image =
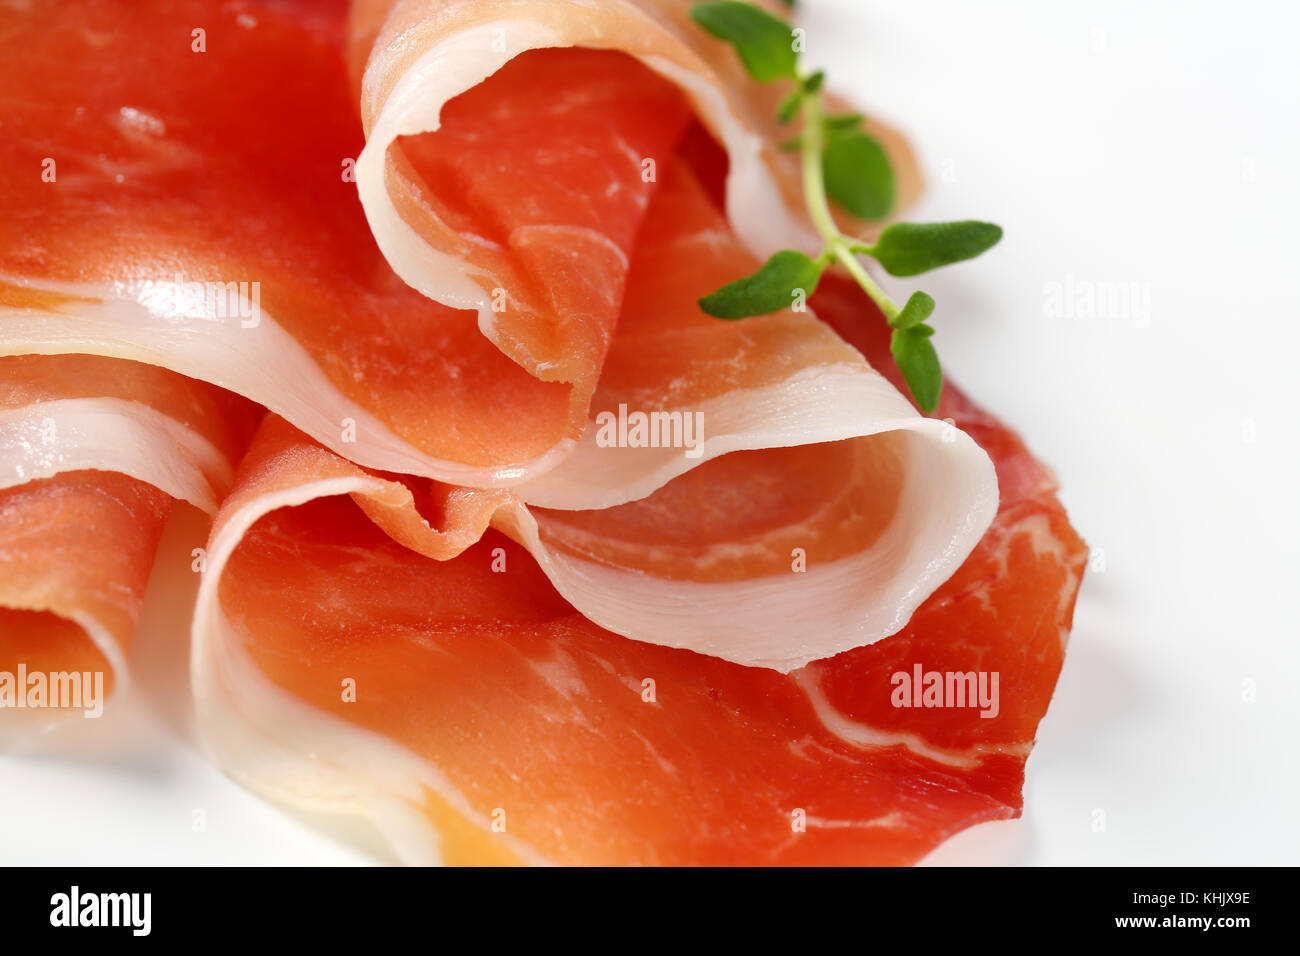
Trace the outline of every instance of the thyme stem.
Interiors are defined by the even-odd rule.
[[[839,261],[859,285],[874,301],[891,324],[900,312],[899,307],[876,283],[853,251],[855,241],[841,233],[834,220],[825,187],[822,159],[825,138],[824,113],[819,94],[804,92],[801,96],[801,108],[803,127],[800,141],[803,186],[805,201],[810,217],[825,245],[820,258],[833,258]]]

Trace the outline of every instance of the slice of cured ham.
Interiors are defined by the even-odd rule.
[[[433,559],[452,558],[491,524],[527,547],[559,592],[590,620],[623,636],[702,652],[734,662],[786,671],[896,632],[918,606],[968,555],[997,508],[993,467],[975,444],[951,425],[918,417],[854,351],[809,314],[788,313],[742,323],[719,323],[701,315],[693,302],[739,256],[749,261],[687,171],[679,168],[664,183],[648,216],[625,316],[644,310],[626,325],[627,357],[611,360],[609,401],[630,400],[665,377],[664,359],[646,365],[645,356],[695,354],[696,362],[681,362],[669,408],[723,424],[696,460],[679,449],[651,449],[660,459],[655,484],[631,488],[599,509],[560,510],[529,507],[528,495],[404,482],[336,459],[328,470],[362,496],[362,508],[399,540]],[[412,510],[414,501],[453,502],[469,523],[431,533]],[[619,476],[620,459],[634,449],[593,447],[582,469]],[[687,281],[637,283],[640,268],[654,275],[687,276]],[[832,371],[808,385],[807,367]],[[300,437],[285,442],[317,461]]]
[[[726,151],[726,211],[738,237],[760,258],[788,246],[817,250],[802,217],[796,175],[774,145],[781,137],[773,118],[781,91],[749,81],[728,51],[689,21],[687,2],[611,0],[603,4],[525,0],[486,4],[454,0],[364,0],[353,8],[351,50],[368,140],[357,166],[359,193],[379,245],[399,276],[435,301],[476,312],[483,333],[541,380],[570,382],[580,424],[610,341],[627,269],[629,245],[658,173],[680,141],[688,104]],[[904,202],[915,190],[914,166],[899,137],[877,127],[899,161]]]
[[[355,200],[352,163],[364,144],[338,53],[331,43],[258,5],[187,0],[112,8],[75,2],[0,9],[6,87],[15,91],[0,149],[6,167],[31,172],[0,182],[0,353],[89,351],[158,364],[245,395],[281,415],[336,452],[366,465],[480,487],[510,486],[543,473],[563,460],[588,423],[587,400],[596,384],[628,270],[629,245],[654,185],[630,152],[668,164],[687,113],[678,87],[621,51],[544,49],[518,60],[449,106],[449,124],[430,137],[410,137],[431,175],[450,171],[474,201],[449,192],[442,207],[457,201],[455,245],[488,254],[499,244],[509,276],[486,287],[505,290],[503,314],[439,292],[445,307],[396,281]],[[584,132],[586,154],[602,162],[602,176],[543,174],[558,163],[542,149],[523,150],[530,127],[509,119],[532,106],[531,87],[565,90],[566,76],[580,66],[583,80],[602,75],[602,96],[584,96],[571,84],[551,116],[524,116],[548,136],[572,126]],[[472,165],[454,165],[467,143],[481,143]],[[78,62],[78,83],[63,82],[68,62]],[[742,178],[733,156],[728,191]],[[501,124],[521,131],[502,141]]]
[[[551,506],[533,511],[540,540],[529,547],[561,593],[592,620],[624,636],[688,648],[736,662],[785,670],[891,635],[970,552],[996,512],[996,480],[989,459],[963,432],[943,422],[920,417],[892,386],[810,313],[790,311],[739,322],[719,322],[700,313],[697,297],[756,266],[688,171],[676,165],[666,170],[640,237],[620,324],[593,406],[612,423],[616,410],[640,409],[701,424],[702,440],[692,452],[670,447],[627,448],[600,442],[601,429],[590,428],[576,452],[549,474],[515,489],[523,501]],[[514,534],[527,544],[533,540],[530,521]]]
[[[0,156],[6,168],[27,172],[0,180],[0,353],[92,352],[157,364],[235,391],[283,415],[327,445],[371,465],[473,484],[511,483],[563,454],[571,427],[569,388],[531,376],[480,335],[472,315],[443,307],[401,284],[377,250],[359,206],[350,170],[363,141],[338,49],[255,4],[185,1],[109,5],[75,2],[0,7],[0,81],[8,93]],[[68,63],[79,64],[75,83],[67,80]]]
[[[266,14],[249,30],[227,7],[167,8],[110,30],[92,45],[75,18],[14,14],[15,69],[38,75],[71,50],[104,70],[103,81],[69,110],[58,84],[36,85],[20,105],[14,162],[40,169],[39,152],[69,153],[53,182],[27,181],[0,189],[22,232],[0,255],[0,272],[21,276],[0,287],[0,349],[30,352],[93,351],[148,361],[224,385],[274,410],[332,450],[363,465],[473,487],[517,485],[523,502],[577,513],[625,505],[617,514],[556,515],[519,527],[562,593],[601,624],[624,635],[686,647],[739,662],[785,669],[891,634],[972,549],[994,513],[997,487],[988,459],[964,434],[918,415],[887,380],[805,311],[725,324],[700,313],[698,296],[756,268],[757,262],[679,162],[666,154],[649,183],[625,154],[673,146],[687,116],[675,87],[621,51],[540,49],[520,57],[448,107],[449,123],[419,145],[419,166],[457,197],[456,214],[502,247],[517,272],[575,294],[587,285],[542,266],[533,243],[545,223],[565,215],[553,252],[575,235],[619,252],[592,276],[617,290],[618,325],[608,337],[609,311],[572,334],[600,341],[585,351],[556,326],[558,352],[583,357],[569,384],[542,381],[481,336],[471,313],[450,310],[394,280],[336,166],[357,140],[336,51]],[[643,415],[686,415],[704,424],[699,447],[603,447],[596,427],[572,442],[574,380],[596,390],[579,404],[582,418],[628,407]],[[159,40],[156,65],[175,85],[119,69],[118,38],[196,21],[199,10],[211,14],[205,53]],[[519,146],[506,134],[526,120],[545,138],[588,142],[599,177],[543,176],[556,157]],[[712,503],[713,536],[686,548],[702,491]],[[803,474],[836,496],[814,509],[814,495],[790,496],[791,477]],[[627,102],[655,114],[633,128],[604,122]],[[762,450],[763,467],[714,463],[719,455]],[[279,79],[272,92],[239,66],[250,58]],[[701,473],[657,500],[646,497],[698,466]],[[741,501],[749,493],[777,502],[774,513]],[[559,104],[552,115],[536,108],[535,93]],[[83,155],[88,139],[104,148],[92,162]],[[192,207],[211,211],[200,221],[183,218]]]
[[[893,637],[783,675],[614,636],[593,625],[558,595],[529,555],[491,529],[474,545],[490,507],[443,493],[411,496],[304,441],[283,425],[268,421],[215,525],[195,619],[196,686],[202,722],[222,761],[241,781],[292,804],[369,816],[407,859],[467,863],[904,863],[914,861],[960,828],[1019,814],[1023,766],[1059,671],[1085,552],[1056,499],[1051,478],[1013,435],[951,389],[944,411],[977,429],[1007,479],[998,517],[965,563]],[[978,707],[896,708],[894,674],[922,671],[998,674],[997,713],[982,718]],[[847,327],[883,328],[868,304],[834,288],[821,305]]]
[[[296,24],[298,5],[185,0],[108,7],[77,1],[0,8],[0,79],[10,91],[0,153],[7,168],[31,172],[0,180],[0,527],[0,660],[104,669],[117,679],[170,497],[218,510],[194,622],[194,684],[202,726],[227,769],[253,787],[296,805],[369,816],[408,860],[592,863],[910,863],[961,827],[1019,813],[1023,765],[1059,670],[1084,556],[1045,471],[1010,432],[949,387],[936,419],[922,418],[899,393],[881,318],[855,288],[830,275],[813,306],[731,324],[703,317],[694,302],[780,246],[809,246],[787,164],[774,147],[774,90],[750,85],[725,47],[689,25],[683,1],[358,3],[348,37],[362,118],[358,120],[330,14]],[[932,672],[997,676],[1001,697],[986,708],[899,706],[895,676]],[[693,446],[603,439],[600,420],[629,411],[704,422]],[[182,375],[219,385],[271,409],[228,492],[252,413],[236,399]]]
[[[671,85],[626,55],[596,50],[538,50],[505,63],[499,71],[445,105],[438,133],[403,138],[392,150],[388,192],[402,205],[405,218],[397,219],[411,243],[389,247],[389,257],[420,292],[444,304],[477,311],[479,327],[501,350],[539,379],[571,384],[575,426],[580,429],[618,317],[633,243],[654,189],[658,163],[670,158],[690,116],[685,101]],[[362,152],[357,170],[363,199],[371,192],[368,171],[377,145]],[[407,267],[403,250],[412,246],[425,254]],[[452,68],[439,64],[437,77],[454,76]]]
[[[149,484],[119,473],[75,470],[0,491],[0,736],[51,724],[73,712],[71,708],[85,702],[97,709],[125,680],[127,652],[171,499]],[[50,674],[77,674],[79,702],[50,696]],[[81,675],[99,675],[99,685],[80,689]],[[43,684],[42,696],[31,696]]]
[[[761,258],[781,248],[805,246],[816,252],[816,241],[804,220],[796,162],[775,147],[785,135],[776,122],[777,104],[787,91],[779,85],[752,82],[731,50],[690,21],[691,0],[608,0],[597,5],[576,0],[501,0],[488,4],[465,0],[361,0],[353,4],[349,51],[368,139],[360,170],[362,197],[381,245],[404,279],[438,297],[451,287],[465,291],[464,307],[483,301],[482,292],[454,281],[457,275],[474,273],[473,263],[448,244],[437,209],[413,209],[409,198],[425,191],[402,174],[409,140],[441,127],[443,106],[483,83],[516,58],[524,60],[530,52],[578,47],[617,51],[644,64],[680,90],[708,131],[725,149],[730,165],[726,188],[727,214],[735,229]],[[907,205],[919,192],[920,180],[910,148],[897,133],[873,120],[867,126],[884,143],[898,173],[898,204]]]
[[[226,494],[258,413],[251,405],[217,389],[151,366],[87,355],[31,356],[0,357],[0,672],[14,679],[13,697],[0,710],[5,728],[62,715],[47,697],[37,709],[24,709],[30,689],[17,674],[102,674],[102,695],[109,695],[125,681],[125,659],[156,548],[172,499],[183,500],[211,513]]]
[[[233,466],[242,454],[258,414],[248,402],[213,387],[153,366],[90,355],[25,355],[0,358],[0,489],[70,471],[88,469],[125,474],[212,514],[231,485]]]

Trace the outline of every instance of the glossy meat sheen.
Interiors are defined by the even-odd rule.
[[[784,670],[890,634],[969,552],[994,512],[996,494],[990,462],[964,435],[949,443],[853,351],[805,311],[721,324],[698,310],[698,295],[754,270],[758,262],[680,162],[661,154],[649,178],[630,154],[670,149],[688,120],[677,88],[621,50],[536,49],[520,54],[446,104],[444,127],[417,139],[432,196],[456,196],[460,244],[496,243],[575,302],[601,289],[601,314],[573,311],[582,348],[564,333],[552,344],[580,367],[598,408],[676,409],[706,419],[708,448],[696,459],[677,447],[599,448],[586,428],[574,455],[558,460],[588,409],[573,387],[544,384],[498,352],[466,313],[448,311],[399,284],[369,241],[346,182],[321,157],[343,152],[355,131],[335,50],[272,15],[196,3],[90,35],[97,13],[60,19],[42,7],[12,14],[18,58],[38,76],[51,60],[36,53],[75,48],[103,79],[70,121],[63,90],[37,85],[20,112],[14,150],[36,164],[37,143],[99,143],[105,149],[49,182],[13,186],[11,200],[28,230],[0,249],[24,277],[0,289],[0,336],[12,350],[94,350],[156,362],[220,383],[276,411],[336,453],[364,465],[474,487],[511,486],[538,470],[547,487],[523,482],[521,500],[555,509],[589,512],[646,498],[592,532],[590,516],[551,516],[553,565],[543,565],[563,594],[601,625],[627,635]],[[654,538],[664,503],[649,498],[692,467],[723,454],[804,444],[820,446],[805,452],[774,452],[714,497],[714,539],[688,544],[685,514]],[[260,283],[262,322],[248,329],[226,318],[158,310],[177,265],[185,277]],[[151,46],[149,64],[178,82],[162,86],[118,67],[128,31],[167,31],[205,11],[206,48]],[[528,256],[540,228],[553,254],[578,235],[617,252],[618,266],[577,282]],[[834,476],[838,494],[820,503],[781,487],[783,471]],[[801,550],[811,562],[800,602],[784,586]],[[702,489],[737,465],[711,465],[669,494]],[[696,602],[715,608],[723,625],[687,618]],[[658,37],[703,69],[703,60],[668,32]],[[763,494],[762,507],[734,507],[742,487]],[[548,463],[504,450],[517,436]],[[557,158],[576,150],[590,161],[579,170]],[[535,392],[557,386],[566,410]],[[406,453],[402,437],[440,461]],[[614,309],[621,305],[617,333],[607,342]],[[519,318],[508,306],[495,331]],[[272,70],[286,78],[265,96]],[[69,282],[78,269],[94,281]],[[213,209],[193,222],[183,213]]]
[[[444,105],[442,128],[384,147],[382,184],[431,247],[444,243],[508,305],[500,316],[440,306],[393,277],[342,174],[361,144],[329,15],[305,29],[256,4],[187,1],[108,8],[82,2],[0,10],[0,81],[13,95],[0,160],[33,172],[56,159],[58,178],[12,176],[0,184],[0,322],[17,329],[7,348],[117,355],[8,358],[0,406],[39,411],[44,402],[97,402],[125,421],[138,406],[169,421],[176,441],[213,424],[212,457],[231,458],[247,430],[224,422],[225,401],[161,370],[116,377],[113,363],[128,355],[219,382],[308,424],[317,440],[359,460],[393,436],[444,464],[478,469],[469,488],[359,467],[270,416],[216,520],[196,617],[194,681],[202,723],[230,772],[284,800],[379,816],[411,857],[430,832],[446,863],[907,863],[971,823],[1018,814],[1023,767],[1060,666],[1084,556],[1046,474],[1011,433],[949,388],[939,413],[980,437],[1005,484],[998,517],[971,553],[995,501],[989,462],[958,432],[949,471],[929,467],[938,423],[916,419],[855,351],[804,312],[719,324],[693,306],[698,295],[755,267],[754,228],[734,232],[672,152],[682,137],[711,191],[729,190],[702,130],[717,133],[718,113],[692,120],[680,91],[622,51],[660,55],[708,84],[738,71],[732,54],[685,22],[684,2],[404,3],[386,27],[361,102],[365,123],[440,22],[489,25],[505,11],[557,21],[563,9],[601,50],[531,49]],[[71,470],[0,491],[0,670],[12,659],[119,666],[169,499],[159,488],[113,471]],[[786,435],[679,470],[594,474],[600,508],[573,496],[547,512],[501,486],[578,436],[590,409],[747,406],[732,433],[752,436],[805,372],[815,394],[848,379],[879,403],[864,423],[837,408],[829,436],[813,402]],[[176,278],[261,285],[262,333],[222,326],[226,365],[216,365],[214,317],[160,312],[156,284]],[[890,675],[913,668],[997,671],[1003,688],[998,713],[894,708]],[[820,315],[882,369],[891,369],[879,317],[853,289],[832,278],[815,303]],[[770,138],[771,102],[733,80],[721,94],[758,145],[749,173],[766,164],[788,194]],[[841,597],[845,580],[861,595],[895,572],[914,600],[880,601],[895,618],[863,637],[829,622],[865,612]],[[895,631],[896,635],[785,674],[720,658],[787,668],[821,657],[819,623],[845,648]],[[728,647],[729,628],[748,613],[779,650]],[[183,460],[158,480],[222,487],[218,471]],[[872,546],[935,515],[968,531],[923,524],[922,548]],[[718,657],[663,646],[702,622],[725,639],[685,641]],[[906,497],[929,478],[951,497],[919,510]],[[689,610],[655,607],[645,594],[688,595]],[[148,313],[135,339],[103,334]],[[804,550],[815,569],[801,578],[789,562]],[[912,609],[968,554],[963,566],[912,615]],[[901,564],[928,561],[928,579]],[[724,609],[728,590],[748,607]]]
[[[568,387],[540,382],[511,361],[480,334],[471,315],[437,305],[397,281],[374,245],[345,167],[363,145],[354,103],[337,50],[254,3],[182,2],[114,4],[75,2],[0,7],[0,86],[6,90],[4,137],[0,137],[0,164],[32,174],[5,176],[0,185],[0,324],[49,312],[65,318],[124,294],[132,302],[146,293],[145,281],[259,282],[262,321],[256,330],[239,330],[235,341],[248,341],[249,354],[230,368],[215,368],[202,350],[185,360],[160,344],[179,323],[200,343],[219,323],[203,318],[159,318],[152,347],[56,340],[36,346],[42,351],[88,349],[154,362],[218,382],[273,407],[282,407],[296,382],[283,357],[254,347],[253,335],[277,323],[301,346],[341,397],[312,394],[319,407],[339,407],[322,439],[339,445],[348,401],[372,413],[412,446],[441,459],[489,468],[531,460],[553,447],[571,429]],[[205,53],[191,50],[196,24],[205,29]],[[44,159],[55,160],[56,181],[41,181]],[[82,291],[70,297],[59,291],[68,285]]]
[[[537,509],[544,542],[595,561],[683,580],[725,581],[789,573],[793,548],[802,548],[816,565],[868,549],[896,516],[907,452],[897,432],[847,440],[736,452],[697,465],[646,497],[610,508],[575,511]],[[809,369],[857,364],[864,374],[872,374],[858,354],[809,313],[787,310],[738,322],[718,321],[699,310],[698,299],[734,278],[751,273],[759,264],[735,238],[690,168],[678,159],[667,165],[638,241],[617,334],[592,405],[593,412],[615,412],[621,405],[640,410],[680,409],[699,416],[704,432],[711,426],[710,401],[771,386]]]
[[[672,166],[671,149],[689,118],[678,88],[633,57],[673,52],[713,85],[735,74],[734,55],[683,24],[677,5],[611,5],[608,50],[546,48],[524,52],[446,103],[444,127],[393,146],[419,184],[403,194],[418,206],[446,206],[451,253],[465,253],[477,274],[500,252],[506,312],[465,312],[440,306],[399,283],[376,247],[354,197],[350,165],[362,141],[331,30],[316,22],[308,31],[261,6],[187,0],[114,9],[75,1],[0,10],[0,43],[14,96],[0,159],[39,174],[0,182],[0,352],[91,352],[149,362],[220,384],[276,411],[338,453],[366,464],[478,487],[511,486],[554,470],[588,421],[587,398],[599,384],[607,400],[625,391],[646,405],[671,399],[678,383],[652,355],[631,373],[640,341],[609,342],[631,248],[648,195]],[[559,480],[535,500],[550,507],[589,508],[646,495],[666,479],[659,462],[631,480]],[[176,282],[258,287],[259,322],[247,329],[229,316],[174,311]],[[731,249],[730,268],[692,274],[695,283],[736,277],[754,263]],[[766,350],[794,369],[826,357],[779,347]],[[697,353],[719,396],[738,383]],[[598,383],[606,347],[620,354],[621,370]],[[650,29],[645,46],[622,47],[638,37],[637,25]],[[398,65],[376,52],[377,75]],[[765,148],[760,126],[747,134],[755,149]],[[77,83],[67,82],[66,62],[79,63]],[[603,474],[579,462],[579,474]]]
[[[596,468],[566,461],[556,472],[607,482],[625,503],[582,510],[541,509],[500,490],[480,493],[373,471],[334,459],[301,435],[272,419],[244,470],[260,476],[310,462],[332,478],[344,479],[361,507],[400,542],[429,557],[446,559],[477,539],[489,523],[528,548],[559,593],[590,620],[619,635],[784,671],[891,635],[970,552],[996,508],[992,466],[969,438],[917,417],[857,352],[808,312],[790,310],[741,322],[718,322],[699,311],[699,295],[756,266],[685,165],[667,165],[639,238],[620,327],[594,408],[676,409],[702,422],[712,441],[739,440],[693,459],[680,448],[648,449],[666,463],[657,485],[630,487],[618,480],[617,467],[638,449],[598,447]],[[884,413],[893,427],[873,432],[851,400],[865,394],[835,392],[835,376],[887,392]],[[447,527],[450,510],[435,508],[429,525],[415,511],[445,498],[473,517],[464,527]],[[982,483],[971,495],[943,480],[949,465],[969,466]],[[780,432],[768,433],[769,419],[788,419],[802,401],[812,410]],[[816,440],[829,420],[838,428],[837,441]],[[784,392],[789,382],[805,383],[806,392]]]
[[[693,23],[682,0],[500,0],[491,4],[456,0],[364,0],[353,7],[349,57],[367,139],[357,164],[358,192],[376,240],[393,269],[407,284],[445,305],[474,310],[483,334],[540,377],[574,382],[571,438],[578,438],[617,307],[627,244],[652,175],[665,175],[670,149],[685,125],[684,102],[726,153],[726,213],[738,245],[761,260],[778,248],[816,246],[802,209],[792,157],[777,150],[776,101],[786,92],[780,84],[760,84],[747,77],[733,51]],[[639,497],[654,489],[654,476],[634,482],[616,474],[606,489],[566,477],[531,500],[553,507],[604,507],[622,485]],[[897,137],[878,130],[898,162],[901,206],[915,193],[915,165]],[[525,477],[544,477],[554,461]]]
[[[1019,813],[1023,764],[1057,678],[1085,552],[1048,484],[1008,496],[996,522],[965,564],[894,637],[785,675],[617,638],[593,626],[559,599],[527,554],[494,533],[451,561],[432,561],[394,543],[347,498],[329,498],[267,515],[238,546],[220,584],[221,603],[248,653],[276,684],[316,707],[388,737],[427,759],[483,819],[503,809],[509,834],[549,861],[580,863],[911,863],[960,828]],[[938,670],[996,669],[1001,675],[1001,712],[990,720],[971,710],[893,709],[890,674],[916,665]],[[450,862],[497,862],[518,856],[500,836],[476,833],[466,815],[449,812],[446,795],[429,794],[425,810],[444,834]],[[1003,469],[1037,469],[1010,432],[988,431]],[[356,680],[357,702],[343,703],[338,690],[346,677]],[[806,833],[790,826],[802,809]],[[503,552],[506,571],[491,570]]]
[[[620,51],[639,58],[683,87],[710,136],[723,141],[731,131],[731,147],[747,155],[752,148],[762,168],[758,178],[770,180],[777,204],[791,210],[803,209],[797,157],[775,147],[788,133],[776,120],[779,101],[790,91],[789,83],[759,83],[749,76],[731,47],[702,30],[689,16],[694,0],[495,0],[356,0],[351,7],[348,54],[353,83],[361,92],[363,118],[369,131],[393,90],[415,69],[420,57],[443,42],[469,32],[515,51],[537,27],[545,49],[577,46]],[[923,183],[911,148],[898,132],[868,117],[867,129],[885,146],[895,170],[898,209],[912,204]],[[776,242],[760,254],[797,244],[789,240],[802,228],[791,224],[783,213],[759,218],[768,222],[770,235],[746,237],[758,247]],[[752,232],[744,205],[755,205],[755,193],[747,188],[737,188],[730,198],[730,217],[742,232]],[[869,232],[877,226],[844,218],[846,232]],[[789,16],[789,10],[777,1],[765,4],[777,16]],[[745,187],[755,186],[756,178],[745,175]],[[835,109],[848,107],[832,95]],[[750,155],[734,156],[749,165]],[[724,122],[736,127],[725,131]]]

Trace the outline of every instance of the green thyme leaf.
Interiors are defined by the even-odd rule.
[[[856,130],[866,120],[860,113],[830,115],[825,118],[824,123],[828,136],[832,136],[841,133]]]
[[[803,101],[803,91],[796,91],[782,100],[778,108],[778,118],[781,123],[786,123],[792,120],[796,116]]]
[[[885,151],[875,139],[863,132],[855,131],[832,136],[823,153],[823,169],[826,191],[830,198],[857,217],[865,219],[882,219],[889,213],[894,201],[894,180],[892,168]]]
[[[896,200],[894,175],[883,146],[863,129],[865,119],[856,112],[827,116],[821,92],[826,75],[819,70],[805,76],[801,72],[790,25],[755,6],[740,2],[705,2],[691,7],[692,17],[713,35],[733,44],[749,73],[758,81],[795,80],[798,89],[781,100],[777,117],[786,124],[802,111],[806,128],[778,145],[783,150],[800,150],[809,217],[825,245],[816,260],[792,249],[776,253],[758,271],[698,300],[704,312],[725,320],[772,313],[791,306],[796,293],[812,294],[827,263],[837,259],[889,319],[891,351],[917,406],[927,413],[936,409],[943,383],[941,366],[931,340],[935,330],[925,322],[935,310],[935,301],[924,292],[914,292],[901,310],[854,257],[858,252],[873,256],[894,276],[910,276],[981,254],[1001,239],[1001,227],[976,221],[928,224],[895,224],[885,227],[873,246],[846,235],[836,225],[829,203],[833,201],[860,219],[884,219]]]
[[[791,27],[782,20],[748,3],[728,1],[695,4],[691,9],[691,16],[709,32],[733,45],[751,76],[764,82],[782,78],[798,79],[797,60]]]
[[[902,277],[916,275],[941,266],[976,257],[997,243],[1002,236],[1002,228],[994,224],[976,221],[920,224],[906,223],[891,224],[884,229],[873,246],[864,247],[863,251],[877,259],[890,274]]]
[[[918,291],[913,293],[901,311],[888,323],[895,329],[905,330],[921,324],[932,314],[935,308],[935,302],[933,298],[924,292]]]
[[[928,414],[936,409],[942,386],[942,372],[937,354],[930,340],[934,332],[932,327],[921,323],[907,328],[896,328],[891,335],[890,347],[896,364],[900,370],[918,407]]]
[[[801,290],[807,295],[811,295],[819,280],[823,266],[799,251],[785,250],[776,253],[755,273],[726,285],[699,300],[700,309],[713,317],[725,319],[736,319],[776,312],[791,307],[795,290]]]

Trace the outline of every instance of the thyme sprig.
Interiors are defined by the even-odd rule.
[[[927,413],[936,409],[942,387],[942,369],[931,339],[935,329],[927,323],[935,308],[935,300],[924,292],[914,292],[901,308],[875,281],[859,256],[871,256],[892,276],[906,277],[977,256],[1000,241],[1002,228],[986,222],[894,223],[884,227],[873,244],[841,232],[831,210],[831,201],[860,219],[883,220],[893,207],[895,187],[892,167],[883,146],[863,128],[864,118],[858,114],[828,114],[823,98],[824,70],[807,71],[800,63],[801,38],[786,22],[749,3],[730,0],[695,4],[690,13],[708,32],[732,44],[750,75],[761,82],[793,81],[796,87],[778,106],[778,120],[784,124],[802,118],[800,133],[780,145],[800,152],[803,193],[808,215],[824,245],[816,258],[795,250],[777,251],[754,274],[725,285],[698,301],[705,313],[723,319],[737,319],[780,311],[814,291],[825,268],[838,263],[876,303],[891,329],[890,350],[918,406]]]

